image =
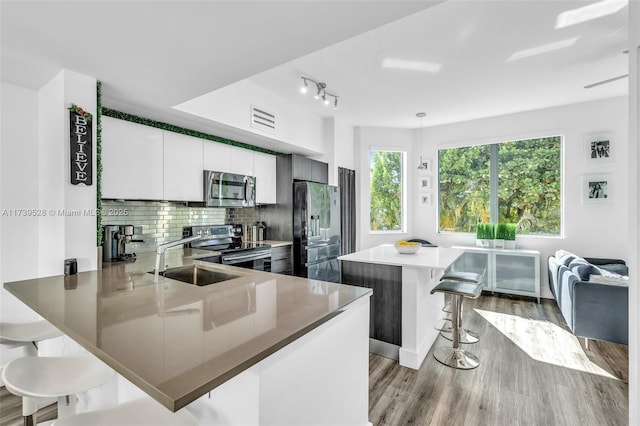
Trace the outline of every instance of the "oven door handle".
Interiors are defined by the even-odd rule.
[[[222,261],[227,263],[232,262],[244,260],[255,260],[268,258],[271,256],[270,253],[263,253],[257,254],[253,254],[233,256],[224,256],[222,257]]]

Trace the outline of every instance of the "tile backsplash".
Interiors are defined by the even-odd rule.
[[[153,252],[158,244],[182,238],[182,230],[183,226],[222,224],[229,223],[250,224],[261,220],[261,212],[259,207],[238,209],[230,208],[210,208],[185,206],[181,203],[149,201],[125,201],[103,200],[103,225],[134,225],[134,239],[142,239],[144,243],[131,243],[126,245],[126,253],[132,253]]]

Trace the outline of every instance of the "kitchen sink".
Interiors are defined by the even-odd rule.
[[[187,266],[177,267],[168,269],[160,273],[164,277],[199,286],[204,286],[229,280],[241,277],[242,275],[228,273],[228,272],[211,268],[206,268],[199,265],[189,265]],[[153,274],[155,272],[151,271],[149,273]]]

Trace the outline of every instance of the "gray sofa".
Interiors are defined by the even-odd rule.
[[[628,269],[624,261],[617,259],[583,258],[564,250],[558,250],[555,255],[548,258],[549,285],[563,316],[572,332],[579,337],[628,344]]]

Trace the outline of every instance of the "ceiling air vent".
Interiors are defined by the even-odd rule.
[[[261,108],[251,105],[251,126],[254,128],[265,131],[270,133],[274,133],[276,128],[275,115],[271,113],[265,111],[265,109]]]

